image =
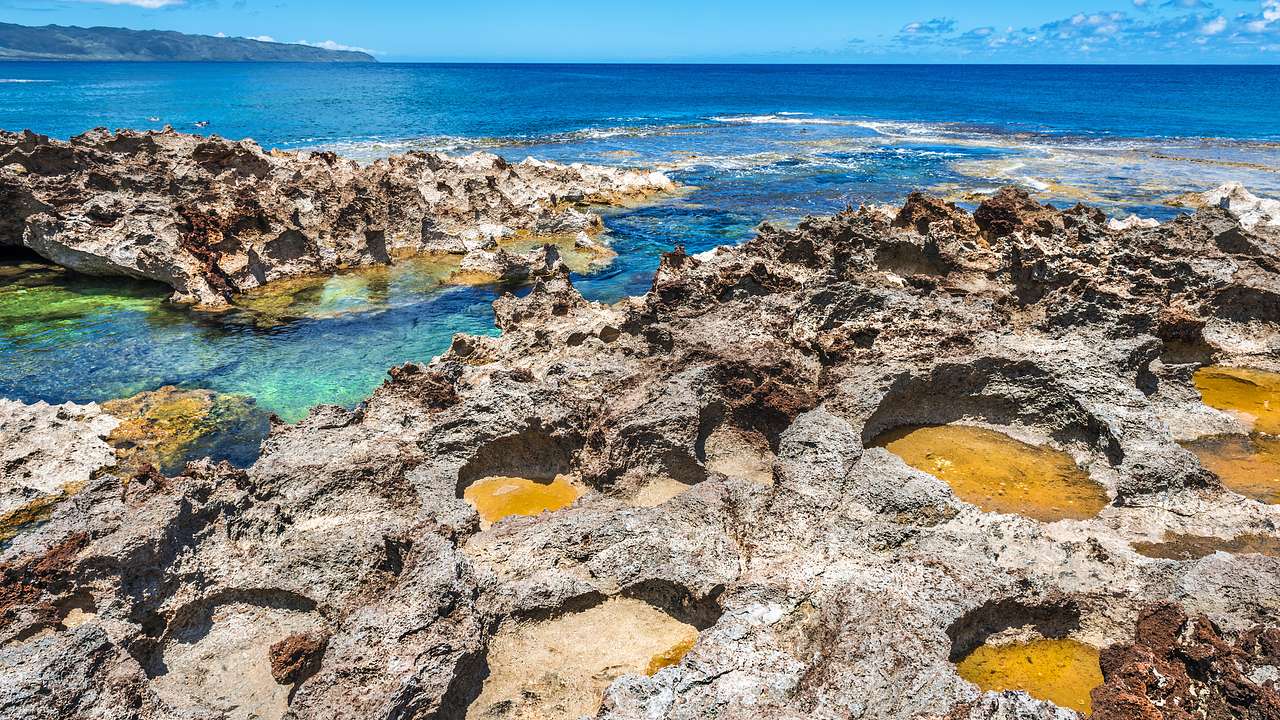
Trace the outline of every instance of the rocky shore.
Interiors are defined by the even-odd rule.
[[[109,131],[98,129],[64,142],[35,134],[0,132],[0,246],[24,246],[60,265],[86,274],[127,276],[157,281],[174,288],[173,300],[214,308],[226,306],[234,295],[275,280],[389,262],[399,255],[430,253],[464,254],[469,265],[491,271],[490,280],[523,278],[540,257],[521,258],[498,250],[497,241],[519,234],[594,233],[602,222],[587,206],[633,202],[675,187],[662,173],[585,165],[562,165],[529,159],[512,165],[495,155],[480,153],[459,157],[414,152],[362,165],[331,153],[266,151],[253,142],[166,132]]]
[[[1277,538],[1280,509],[1230,491],[1182,444],[1206,435],[1247,435],[1247,422],[1202,403],[1193,375],[1207,364],[1280,371],[1280,234],[1258,205],[1235,191],[1167,224],[1112,223],[1097,209],[1045,207],[1017,190],[1002,190],[971,213],[919,194],[899,208],[864,208],[782,229],[765,226],[743,247],[665,255],[648,294],[608,306],[583,300],[554,256],[527,295],[495,302],[500,338],[459,335],[442,358],[392,369],[388,381],[356,410],[320,406],[298,425],[276,425],[251,469],[192,462],[176,477],[99,467],[41,525],[23,528],[0,553],[0,716],[16,718],[777,718],[1073,718],[1076,712],[1020,692],[984,692],[958,674],[956,662],[980,646],[1033,637],[1102,650],[1102,685],[1091,693],[1096,718],[1280,717],[1280,558],[1254,552],[1211,552],[1242,536]],[[982,509],[883,447],[878,437],[899,427],[971,425],[1064,453],[1102,489],[1101,510],[1050,522]],[[484,522],[464,496],[484,478],[522,478],[573,485],[576,501],[550,513]],[[100,461],[95,408],[64,410],[84,427],[78,473]],[[68,226],[30,213],[25,235],[81,248]],[[1208,549],[1185,557],[1136,549],[1194,536]],[[87,150],[26,138],[34,157]],[[211,300],[190,289],[209,276],[193,263],[178,294]],[[247,151],[217,161],[267,163],[270,178],[280,160]],[[290,159],[307,167],[348,167],[328,158]],[[192,142],[172,136],[140,136],[134,143]],[[26,427],[49,421],[52,408],[38,408]]]

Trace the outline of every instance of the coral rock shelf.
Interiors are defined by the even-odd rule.
[[[7,718],[93,717],[114,720],[255,715],[266,720],[402,718],[833,718],[1068,719],[1087,709],[1102,720],[1168,717],[1172,702],[1197,717],[1275,717],[1280,618],[1279,507],[1242,493],[1182,443],[1269,432],[1253,399],[1218,409],[1196,374],[1203,367],[1280,371],[1280,239],[1271,223],[1239,221],[1240,193],[1164,224],[1112,224],[1095,208],[1053,209],[1016,190],[1000,190],[972,213],[919,194],[899,208],[861,208],[783,229],[763,225],[752,242],[691,257],[678,249],[664,256],[648,293],[607,306],[583,299],[560,264],[493,304],[501,337],[460,336],[431,364],[405,364],[353,411],[324,405],[296,424],[275,423],[252,468],[196,461],[174,472],[121,477],[100,408],[0,405],[0,417],[27,445],[3,457],[16,468],[57,467],[59,480],[85,484],[0,548],[0,704]],[[1034,514],[1006,476],[1007,509],[987,504],[1003,496],[976,472],[963,492],[947,474],[957,468],[1048,473],[1073,489]],[[575,486],[536,515],[497,517],[470,502],[496,478],[519,478],[516,493]],[[968,435],[943,453],[926,447],[922,461],[881,436],[933,427]],[[250,149],[200,146],[240,173],[280,165]],[[62,491],[25,471],[4,493],[6,503]],[[49,162],[84,150],[18,138]]]

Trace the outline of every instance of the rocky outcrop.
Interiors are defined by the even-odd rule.
[[[1226,209],[1210,208],[1156,227],[1107,228],[1105,216],[1087,207],[1059,211],[1005,191],[967,220],[957,208],[919,197],[897,215],[857,209],[783,230],[767,226],[742,247],[665,255],[648,294],[609,306],[585,301],[562,270],[535,279],[527,294],[494,303],[501,338],[461,336],[432,365],[404,365],[354,411],[322,406],[297,425],[277,425],[247,472],[202,461],[165,480],[101,477],[0,553],[11,586],[0,615],[0,710],[12,718],[382,718],[543,717],[584,703],[586,661],[561,674],[543,640],[579,636],[573,623],[638,603],[698,632],[689,653],[605,680],[598,718],[1071,718],[1075,713],[1017,692],[983,692],[957,675],[954,662],[981,644],[1010,637],[1070,638],[1098,648],[1135,643],[1147,649],[1111,651],[1095,713],[1164,698],[1134,658],[1148,651],[1197,679],[1196,697],[1231,697],[1243,672],[1253,687],[1274,689],[1275,676],[1252,645],[1219,646],[1219,638],[1280,626],[1280,558],[1220,552],[1182,560],[1146,557],[1132,546],[1170,536],[1276,535],[1280,510],[1227,491],[1179,442],[1200,433],[1245,432],[1238,418],[1204,407],[1190,378],[1206,362],[1280,370],[1280,278],[1275,237],[1244,228]],[[1045,523],[1019,515],[984,512],[873,441],[902,425],[975,424],[1067,452],[1107,494],[1099,516]],[[507,518],[484,529],[463,493],[485,477],[563,478],[583,489],[573,505],[540,516]],[[1177,601],[1199,635],[1170,645],[1145,632],[1147,607]],[[556,651],[591,654],[603,643],[585,641]],[[1229,672],[1236,650],[1252,658]]]
[[[1275,687],[1280,675],[1280,628],[1254,627],[1230,641],[1210,619],[1202,615],[1191,619],[1176,603],[1163,603],[1144,610],[1137,621],[1134,643],[1115,645],[1105,651],[1101,661],[1105,684],[1093,692],[1099,711],[1092,716],[1096,720],[1165,720],[1199,718],[1222,720],[1233,718],[1280,719],[1280,695]]]
[[[71,403],[55,406],[42,403],[28,405],[12,400],[0,399],[0,543],[9,540],[21,528],[47,515],[55,503],[83,487],[99,469],[115,465],[115,453],[106,440],[120,422],[95,404],[79,405]]]
[[[1280,200],[1258,198],[1238,183],[1230,183],[1203,194],[1202,200],[1205,205],[1219,207],[1226,210],[1238,218],[1242,226],[1247,229],[1255,229],[1260,227],[1273,228],[1280,228]]]
[[[224,306],[233,295],[274,280],[353,266],[388,263],[401,254],[436,252],[462,254],[517,232],[562,233],[599,229],[600,218],[578,206],[633,201],[675,187],[663,174],[583,165],[562,165],[532,160],[511,164],[494,155],[479,153],[457,158],[416,152],[362,165],[327,152],[265,152],[250,140],[238,142],[176,133],[96,130],[63,142],[30,133],[0,133],[0,245],[24,245],[52,261],[82,273],[147,278],[173,287],[175,301]]]

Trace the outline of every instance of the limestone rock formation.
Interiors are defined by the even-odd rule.
[[[1280,200],[1257,198],[1239,183],[1229,183],[1206,193],[1202,196],[1204,204],[1223,208],[1239,218],[1241,225],[1247,229],[1253,229],[1259,226],[1280,228]]]
[[[666,254],[647,294],[608,306],[584,300],[562,270],[535,279],[528,294],[496,301],[500,338],[460,336],[437,362],[402,366],[358,408],[319,407],[297,425],[277,425],[247,472],[199,461],[170,479],[100,477],[0,552],[0,716],[27,718],[546,718],[599,701],[597,717],[617,720],[705,718],[1072,718],[1076,713],[1019,692],[983,692],[957,675],[954,662],[981,644],[1015,637],[1069,638],[1099,648],[1132,643],[1146,607],[1169,600],[1213,625],[1178,652],[1228,652],[1214,639],[1280,626],[1280,558],[1219,552],[1182,560],[1146,557],[1132,546],[1171,536],[1277,535],[1280,509],[1229,492],[1177,441],[1246,430],[1240,418],[1203,406],[1190,377],[1204,363],[1280,370],[1280,270],[1275,236],[1247,229],[1227,209],[1209,208],[1158,226],[1110,230],[1102,213],[1082,207],[1059,211],[1007,190],[973,214],[921,197],[893,217],[878,210],[853,210],[786,229],[764,226],[752,242],[698,255]],[[952,423],[974,424],[1064,451],[1107,492],[1098,516],[1049,522],[981,510],[874,442],[888,429]],[[585,490],[570,506],[540,515],[507,517],[484,529],[463,493],[482,478],[515,477],[547,481],[563,475]],[[679,628],[682,645],[660,652],[620,633],[613,643],[562,641],[590,635],[574,624],[639,604],[627,628]],[[1116,651],[1094,711],[1110,714],[1115,697],[1160,699],[1126,651]],[[1249,683],[1274,690],[1275,676],[1258,652],[1232,640],[1250,658]],[[1138,641],[1172,663],[1167,648],[1144,633]]]
[[[427,153],[412,153],[362,165],[326,152],[265,152],[250,140],[237,142],[176,133],[95,130],[64,142],[29,133],[0,133],[0,245],[24,245],[59,265],[88,274],[129,276],[154,280],[173,287],[175,300],[215,307],[225,305],[232,295],[278,279],[392,261],[397,255],[426,252],[466,253],[488,239],[526,231],[537,233],[573,232],[600,227],[600,217],[574,206],[633,201],[675,187],[664,174],[584,165],[562,165],[529,159],[513,165],[494,155],[479,153],[456,158]]]
[[[0,399],[0,542],[7,541],[23,526],[44,516],[58,500],[82,488],[97,470],[116,464],[115,452],[106,439],[120,422],[95,404],[81,405],[70,403],[54,406],[43,403],[28,405],[12,400]]]

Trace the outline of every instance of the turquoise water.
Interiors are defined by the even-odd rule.
[[[362,160],[411,149],[486,150],[508,156],[660,167],[695,190],[645,206],[604,212],[617,260],[607,268],[575,279],[588,298],[610,300],[645,290],[660,253],[680,243],[693,252],[746,239],[763,219],[784,223],[868,201],[892,202],[921,187],[968,202],[968,193],[1015,182],[1062,202],[1088,200],[1115,212],[1168,217],[1178,211],[1164,203],[1175,194],[1239,178],[1261,193],[1280,195],[1280,72],[1273,68],[688,67],[684,66],[180,65],[0,63],[0,79],[34,82],[0,82],[0,126],[66,137],[97,125],[144,128],[209,121],[208,131],[285,148],[325,147]],[[77,277],[23,258],[0,261],[0,396],[54,402],[107,400],[170,384],[250,396],[260,412],[296,421],[317,403],[356,404],[381,382],[388,367],[409,360],[425,361],[445,350],[454,332],[493,333],[491,303],[502,288],[442,288],[436,266],[412,262],[277,288],[229,313],[199,313],[165,303],[165,288],[138,282]],[[251,428],[192,450],[249,462],[266,423],[259,418]]]

